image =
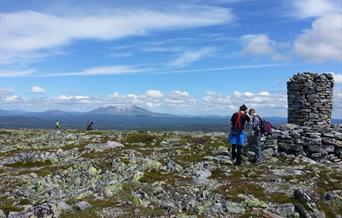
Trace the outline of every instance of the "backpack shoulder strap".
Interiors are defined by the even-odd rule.
[[[262,122],[260,123],[264,122],[264,118],[263,120],[259,115],[257,115],[258,119]]]

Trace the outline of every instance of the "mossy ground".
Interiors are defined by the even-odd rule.
[[[5,199],[1,199],[0,204],[0,209],[4,211],[4,212],[7,216],[10,212],[19,212],[23,210],[24,209],[23,207],[12,205],[15,203],[11,200]]]
[[[18,162],[10,164],[9,164],[4,165],[7,167],[18,168],[29,168],[45,166],[50,165],[53,163],[49,160],[41,161],[36,161],[32,160],[34,161],[20,162]]]
[[[76,130],[67,131],[63,134],[75,134],[79,138],[70,140],[66,139],[64,144],[57,144],[63,140],[52,138],[51,131],[43,130],[0,130],[0,140],[6,140],[6,144],[11,145],[16,149],[6,152],[0,153],[0,160],[14,156],[22,152],[32,151],[37,152],[55,152],[59,149],[66,151],[76,150],[80,154],[78,161],[84,160],[90,163],[97,169],[112,171],[112,158],[118,159],[127,165],[131,160],[127,154],[132,153],[140,157],[150,157],[155,154],[166,154],[158,160],[164,165],[167,158],[171,159],[185,168],[192,164],[204,161],[204,156],[212,156],[212,151],[222,146],[230,148],[226,141],[226,137],[200,133],[129,131],[89,131],[85,132]],[[289,159],[282,157],[278,157],[278,162],[274,163],[267,160],[260,166],[255,166],[250,164],[240,167],[236,167],[230,164],[214,162],[217,166],[212,172],[210,179],[221,184],[213,191],[224,196],[231,201],[238,202],[244,201],[237,195],[242,194],[251,195],[265,202],[280,203],[296,203],[288,189],[297,185],[304,187],[311,187],[319,209],[324,210],[328,218],[342,212],[341,205],[329,204],[321,200],[326,191],[342,190],[342,176],[341,169],[333,166],[312,166],[300,163],[296,163]],[[92,207],[84,211],[64,214],[60,217],[98,217],[101,209],[109,207],[125,207],[125,213],[121,216],[125,217],[136,216],[136,209],[141,216],[158,216],[165,215],[165,211],[159,208],[157,204],[152,208],[146,208],[140,205],[132,193],[141,189],[147,192],[151,190],[151,185],[157,182],[165,182],[166,187],[173,188],[175,192],[182,187],[190,187],[195,186],[190,176],[183,176],[178,172],[169,172],[164,169],[146,171],[137,183],[122,183],[122,189],[110,199],[96,200],[92,197],[84,199],[90,203]],[[0,183],[1,187],[0,196],[4,200],[0,200],[0,208],[6,212],[23,210],[20,205],[29,204],[30,199],[11,199],[3,193],[11,193],[24,182],[21,177],[33,172],[42,177],[59,173],[73,165],[64,165],[60,162],[44,161],[29,161],[6,164],[0,171],[1,179]],[[104,143],[108,141],[114,141],[124,144],[125,148],[115,149],[109,149],[97,152],[86,150],[87,144]],[[273,169],[298,168],[304,173],[300,175],[287,175],[279,176],[274,174]],[[69,199],[67,203],[74,205],[79,200]],[[269,189],[269,186],[276,186],[277,190]],[[55,142],[53,146],[46,141]],[[126,201],[130,204],[122,205]],[[280,180],[281,184],[276,182]]]

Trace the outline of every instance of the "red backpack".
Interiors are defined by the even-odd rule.
[[[263,119],[259,116],[257,117],[259,118],[261,122],[260,129],[262,134],[264,135],[268,135],[272,134],[272,127],[273,127],[271,123]]]
[[[238,112],[237,115],[235,122],[235,123],[231,128],[231,134],[234,135],[240,135],[244,128],[241,123],[241,119],[244,114],[245,113]]]

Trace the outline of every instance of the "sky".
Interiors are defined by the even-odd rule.
[[[101,106],[118,105],[135,105],[157,112],[187,115],[227,115],[237,110],[240,105],[244,103],[249,107],[253,107],[264,116],[287,116],[287,107],[286,84],[290,77],[299,72],[333,73],[335,78],[333,118],[342,118],[342,0],[261,0],[164,0],[160,1],[144,0],[86,0],[82,1],[68,0],[0,0],[1,5],[0,30],[0,109],[35,111],[55,110],[74,111],[88,111]]]

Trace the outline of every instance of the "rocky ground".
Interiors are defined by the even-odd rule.
[[[95,131],[65,130],[60,131],[31,129],[14,130],[0,129],[0,217],[162,217],[342,217],[342,162],[337,160],[322,164],[301,155],[297,156],[274,152],[265,152],[262,164],[256,166],[248,161],[253,153],[247,151],[244,157],[244,166],[238,167],[233,165],[228,152],[231,146],[226,143],[226,133],[176,132]]]

